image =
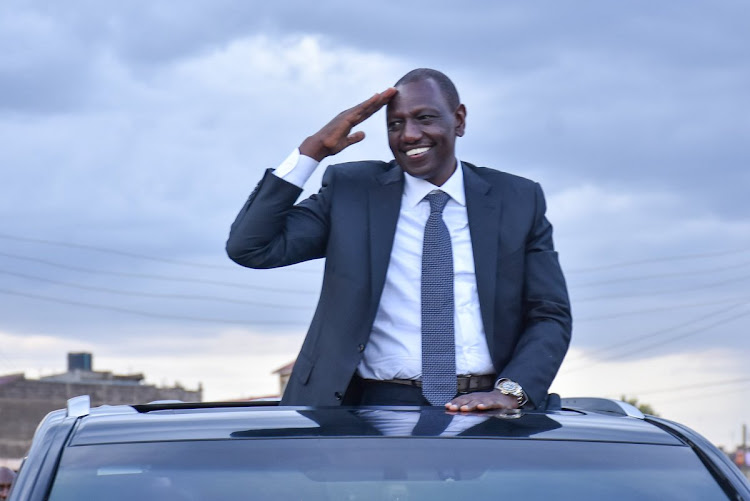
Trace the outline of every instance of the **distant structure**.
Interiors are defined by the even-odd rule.
[[[178,384],[174,387],[166,388],[145,384],[143,373],[122,375],[114,374],[109,371],[94,371],[92,353],[68,353],[68,372],[35,379],[27,379],[23,373],[0,376],[0,465],[17,466],[27,451],[37,425],[46,414],[53,410],[64,408],[68,399],[80,395],[90,395],[92,406],[145,403],[157,400],[179,400],[193,402],[202,402],[202,385],[196,390],[187,390]]]
[[[68,355],[68,371],[70,372],[75,370],[84,371],[93,371],[92,357],[92,353],[82,352],[69,352]]]
[[[145,377],[142,373],[122,375],[116,375],[109,371],[94,371],[92,361],[93,358],[91,353],[81,352],[79,353],[68,353],[68,368],[67,372],[50,376],[40,377],[38,381],[47,382],[88,384],[111,385],[136,385],[141,386]],[[135,403],[131,401],[126,403]]]
[[[279,384],[280,390],[279,395],[283,395],[284,392],[289,380],[296,360],[281,367],[273,372],[274,374],[278,374],[279,378]]]

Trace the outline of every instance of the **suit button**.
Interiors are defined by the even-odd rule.
[[[342,394],[339,392],[335,392],[335,396],[336,400],[342,400]]]
[[[359,344],[358,346],[358,350],[360,353],[364,351],[365,349],[365,345],[363,344]]]

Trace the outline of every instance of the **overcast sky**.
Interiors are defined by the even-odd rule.
[[[195,387],[202,381],[207,400],[274,394],[278,384],[272,371],[295,357],[318,297],[322,262],[269,271],[246,270],[230,262],[223,251],[229,225],[265,169],[277,166],[294,147],[338,112],[388,87],[412,67],[434,67],[453,77],[468,111],[466,136],[457,144],[460,159],[532,178],[542,184],[575,311],[572,349],[552,389],[566,396],[637,396],[663,415],[689,425],[719,444],[734,446],[741,440],[741,424],[750,422],[750,196],[750,58],[749,5],[743,0],[661,2],[549,1],[527,2],[348,2],[132,1],[126,2],[4,0],[0,7],[0,374],[25,371],[30,378],[64,371],[66,351],[92,351],[96,370],[144,371],[150,383]],[[390,159],[382,111],[361,126],[368,138],[331,160]],[[316,191],[326,161],[306,187],[306,194]]]

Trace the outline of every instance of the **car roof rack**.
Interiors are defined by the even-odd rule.
[[[645,415],[637,408],[629,403],[614,399],[591,397],[578,397],[576,398],[562,398],[561,401],[562,408],[566,409],[608,413],[637,418],[644,419]]]
[[[89,415],[91,410],[90,398],[89,395],[83,395],[74,397],[67,400],[67,417],[80,417]]]
[[[218,408],[231,408],[264,407],[279,406],[279,400],[255,400],[251,401],[210,402],[191,402],[169,401],[157,401],[146,404],[137,404],[130,406],[140,413],[146,413],[154,411],[167,410],[207,409]]]

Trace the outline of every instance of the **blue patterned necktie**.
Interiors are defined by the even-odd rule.
[[[422,260],[421,296],[422,353],[422,393],[430,404],[442,406],[453,398],[457,392],[457,383],[455,362],[454,309],[454,283],[453,260],[450,234],[442,218],[442,212],[450,196],[442,191],[434,191],[426,196],[430,204],[430,215],[425,226]]]

